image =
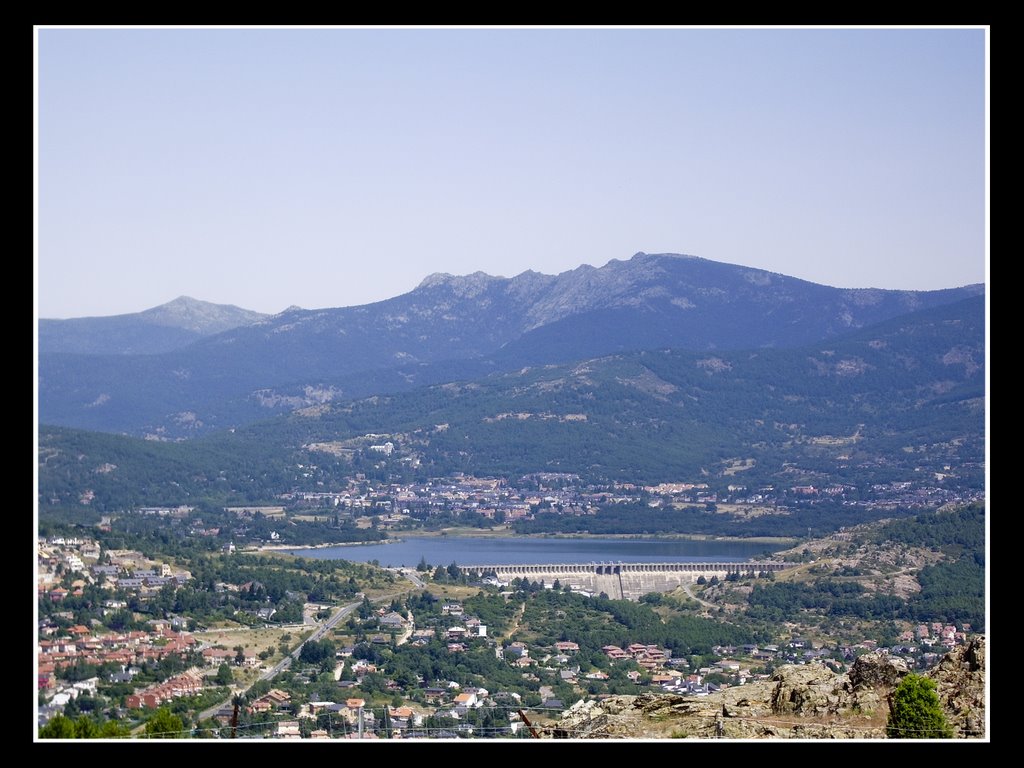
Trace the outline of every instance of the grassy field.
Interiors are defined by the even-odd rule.
[[[426,591],[444,600],[460,600],[477,595],[481,590],[477,587],[473,587],[451,584],[443,584],[427,582],[426,587]]]
[[[216,645],[222,645],[230,649],[232,649],[241,644],[246,650],[251,650],[258,653],[269,648],[276,652],[281,637],[286,634],[291,634],[293,639],[297,637],[298,631],[293,628],[246,628],[240,627],[206,632],[201,635],[204,640]]]

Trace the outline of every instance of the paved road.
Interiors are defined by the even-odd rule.
[[[363,603],[358,601],[343,606],[323,624],[319,627],[294,650],[271,668],[265,671],[259,676],[258,680],[269,680],[291,665],[292,661],[299,657],[302,647],[306,642],[317,641]],[[415,571],[403,569],[398,570],[417,587],[425,587],[425,583],[416,576]],[[223,702],[200,713],[196,718],[197,722],[211,717],[224,706]],[[251,685],[232,689],[232,697],[236,694],[246,695]],[[375,603],[390,601],[395,595],[387,595],[373,599]],[[404,639],[409,639],[407,634]]]
[[[400,569],[400,573],[413,583],[417,588],[425,588],[425,583],[419,578],[414,570],[406,569]]]
[[[258,680],[269,680],[291,665],[292,661],[300,656],[302,647],[306,642],[318,640],[322,637],[344,618],[361,605],[361,601],[342,606],[332,617],[319,627],[294,650],[271,668],[265,671],[259,676]],[[211,717],[224,706],[224,701],[200,713],[197,717],[197,722],[204,719]],[[236,694],[246,695],[251,685],[245,687],[232,689],[232,697]]]

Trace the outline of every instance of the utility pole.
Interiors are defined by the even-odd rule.
[[[539,740],[540,736],[529,720],[525,714],[522,709],[517,710],[520,717],[527,726],[528,727],[533,738],[538,738]]]

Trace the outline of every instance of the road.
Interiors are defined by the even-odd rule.
[[[415,571],[410,569],[405,569],[403,568],[398,571],[418,588],[423,588],[427,585],[417,576]]]
[[[338,609],[334,614],[289,654],[271,668],[265,671],[259,676],[258,681],[269,680],[290,666],[293,660],[298,659],[303,645],[308,642],[318,640],[330,631],[343,619],[361,605],[361,601],[347,604]],[[413,570],[396,569],[419,589],[425,587],[424,581],[420,580]],[[224,706],[223,702],[198,714],[196,721],[200,721],[211,717]],[[245,695],[252,686],[252,684],[243,688],[232,688],[232,697],[236,694]],[[389,595],[377,598],[373,602],[381,602],[392,599],[393,595]],[[402,640],[406,640],[411,631]]]
[[[717,610],[719,606],[704,600],[698,597],[692,592],[690,583],[684,582],[681,585],[688,596],[709,609]]]
[[[304,640],[289,654],[271,668],[265,671],[259,676],[258,681],[271,679],[291,665],[292,661],[298,658],[305,643],[312,641],[317,641],[353,611],[361,605],[361,601],[347,604],[343,606],[323,624],[316,629],[309,637]],[[196,720],[198,721],[211,717],[224,706],[223,702],[198,714]],[[232,688],[232,697],[236,694],[245,695],[248,691],[252,684],[243,688]]]

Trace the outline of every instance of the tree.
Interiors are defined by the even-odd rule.
[[[946,718],[937,694],[935,681],[914,673],[908,673],[888,698],[890,710],[887,725],[887,737],[892,738],[952,738],[954,734]]]
[[[131,729],[115,720],[108,720],[100,727],[99,734],[99,738],[129,738]]]
[[[45,726],[39,732],[39,737],[46,739],[68,739],[75,738],[75,730],[74,721],[60,714],[58,714],[49,720]]]
[[[99,726],[91,719],[85,715],[81,715],[75,722],[75,738],[84,739],[99,738]]]
[[[212,718],[208,718],[198,723],[195,732],[195,738],[200,739],[214,739],[219,738],[220,723]]]
[[[184,736],[182,720],[165,707],[160,707],[147,722],[145,726],[145,733],[147,738],[180,738]]]
[[[233,676],[230,668],[226,663],[222,663],[219,667],[216,675],[214,679],[217,684],[223,686],[229,686],[233,681]]]

